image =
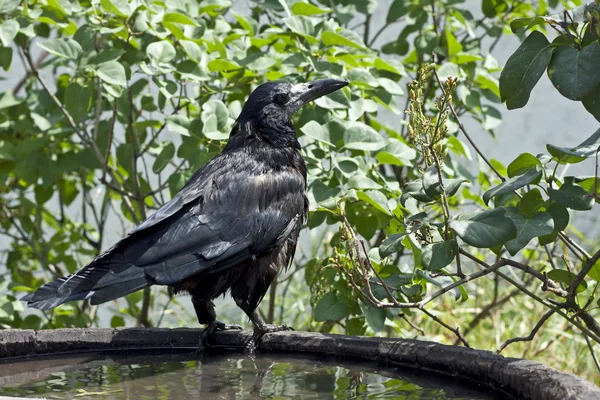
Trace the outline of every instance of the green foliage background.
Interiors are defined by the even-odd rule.
[[[94,326],[109,320],[111,326],[194,326],[195,320],[184,299],[169,299],[163,287],[139,292],[99,309],[86,303],[70,303],[44,314],[25,310],[17,298],[49,280],[75,271],[112,243],[105,238],[121,236],[179,190],[192,173],[219,152],[249,92],[261,82],[280,79],[298,82],[333,76],[350,80],[350,86],[304,108],[294,119],[309,172],[310,218],[291,274],[279,278],[260,308],[266,319],[304,329],[359,335],[366,334],[424,338],[478,347],[539,360],[598,382],[595,355],[600,339],[596,293],[600,279],[600,257],[593,238],[585,238],[570,224],[573,212],[590,212],[599,198],[597,162],[600,130],[572,148],[548,144],[545,154],[520,154],[508,167],[480,152],[461,122],[466,118],[493,135],[501,120],[500,107],[525,107],[530,93],[545,71],[562,96],[582,103],[581,113],[588,112],[600,121],[600,34],[597,2],[482,0],[477,15],[467,10],[464,0],[394,0],[386,10],[386,24],[374,32],[373,13],[382,11],[376,0],[284,1],[249,2],[250,12],[237,14],[228,0],[192,1],[30,1],[0,0],[0,67],[7,71],[19,60],[26,68],[13,90],[0,95],[0,233],[9,238],[0,269],[0,325],[4,328],[47,328]],[[490,53],[500,40],[514,32],[524,40],[503,69]],[[596,158],[596,167],[585,176],[567,176],[565,165]],[[402,32],[377,49],[372,45],[395,24]],[[239,323],[239,315],[225,310],[222,314]],[[541,17],[566,7],[570,12]],[[468,170],[475,161],[479,168],[475,175]]]

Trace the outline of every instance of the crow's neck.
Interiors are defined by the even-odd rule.
[[[258,119],[250,121],[237,121],[233,128],[226,148],[230,147],[234,148],[259,141],[269,145],[275,148],[292,148],[300,151],[300,146],[296,138],[295,130],[292,121],[288,119],[270,119]]]
[[[283,168],[292,167],[302,174],[306,182],[306,170],[305,163],[300,153],[301,147],[296,137],[294,126],[291,121],[281,121],[275,124],[271,120],[269,124],[262,124],[255,121],[249,122],[238,122],[234,126],[228,142],[223,151],[224,153],[241,151],[248,156],[254,157],[270,169],[275,170],[279,170]]]

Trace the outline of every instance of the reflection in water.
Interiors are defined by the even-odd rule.
[[[199,355],[195,353],[153,354],[146,351],[142,353],[99,353],[77,357],[39,358],[10,363],[0,363],[0,396],[42,397],[52,399],[133,399],[137,400],[152,399],[358,399],[488,399],[493,397],[445,378],[390,368],[383,368],[371,363],[359,363],[306,356],[302,357],[285,355],[258,355],[254,360],[237,353]]]

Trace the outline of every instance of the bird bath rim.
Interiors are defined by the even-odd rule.
[[[306,332],[279,332],[265,335],[257,347],[261,352],[309,353],[359,359],[396,367],[402,367],[454,377],[467,382],[474,382],[492,391],[502,392],[520,399],[560,400],[575,399],[600,399],[600,388],[577,376],[559,371],[537,362],[521,359],[504,357],[491,352],[418,340],[347,336]],[[145,349],[196,349],[202,329],[117,328],[113,329],[72,328],[49,330],[0,330],[0,358],[17,361],[25,357],[46,356],[87,352]],[[216,348],[240,348],[253,334],[247,331],[217,332],[211,336],[211,344]]]

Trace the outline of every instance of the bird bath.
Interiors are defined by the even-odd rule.
[[[136,399],[149,397],[214,399],[221,398],[334,398],[338,399],[369,398],[493,399],[600,399],[600,389],[585,380],[527,360],[505,358],[488,352],[421,341],[355,337],[297,332],[284,332],[265,335],[255,356],[250,358],[239,352],[239,347],[249,338],[250,332],[231,332],[217,333],[210,338],[212,346],[201,353],[196,350],[201,329],[131,329],[64,329],[43,331],[21,330],[0,331],[0,396],[49,398]]]

